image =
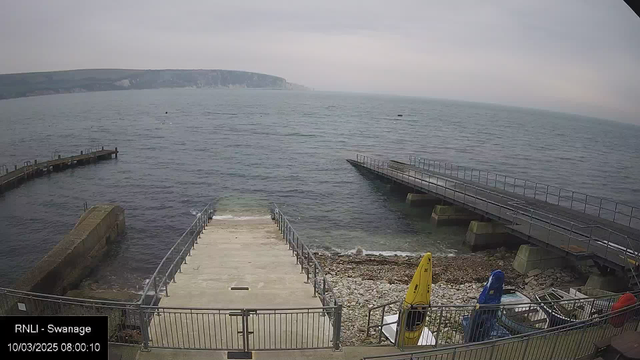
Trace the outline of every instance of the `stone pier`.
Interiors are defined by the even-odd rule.
[[[436,225],[457,225],[464,224],[468,223],[473,220],[480,220],[481,216],[469,211],[462,207],[454,206],[436,205],[433,209],[431,220],[432,224]]]
[[[16,283],[15,288],[19,290],[37,292],[60,295],[64,294],[82,281],[91,270],[99,263],[103,256],[119,235],[123,234],[125,229],[125,216],[124,209],[117,205],[101,204],[88,209],[81,217],[73,229],[38,263]]]

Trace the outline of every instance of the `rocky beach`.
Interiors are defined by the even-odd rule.
[[[319,252],[314,255],[326,273],[338,297],[343,302],[343,345],[363,345],[377,342],[377,335],[369,339],[366,336],[368,310],[375,306],[403,299],[421,257],[417,256],[394,256],[343,254],[333,254]],[[570,287],[584,285],[587,277],[582,270],[572,267],[549,269],[545,271],[533,270],[527,274],[521,274],[511,268],[516,252],[500,249],[456,256],[433,256],[433,282],[431,300],[431,305],[474,304],[492,270],[500,269],[505,272],[505,286],[513,287],[531,297],[536,293],[552,287],[566,290]]]

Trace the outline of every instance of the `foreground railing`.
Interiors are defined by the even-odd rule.
[[[158,348],[252,351],[257,350],[318,349],[339,349],[340,344],[338,336],[340,316],[337,312],[341,311],[340,307],[332,306],[310,308],[252,309],[183,308],[151,306],[146,306],[139,303],[129,303],[75,298],[34,293],[0,288],[0,315],[100,315],[108,317],[109,343],[140,345],[143,349]]]
[[[108,326],[109,342],[123,344],[143,344],[144,330],[143,319],[141,315],[141,305],[137,303],[132,303],[83,299],[43,294],[0,288],[0,315],[102,315],[108,317]]]
[[[371,307],[368,312],[366,336],[380,344],[391,339],[400,349],[404,346],[403,342],[404,336],[402,331],[396,332],[398,338],[390,339],[383,333],[383,328],[393,326],[397,329],[401,318],[406,317],[424,317],[425,328],[430,332],[430,340],[425,345],[439,347],[479,341],[489,336],[485,327],[476,322],[464,328],[463,323],[465,317],[467,322],[474,316],[479,318],[497,313],[496,319],[511,333],[530,332],[560,326],[572,322],[593,318],[609,312],[614,304],[622,294],[613,294],[596,297],[513,304],[487,305],[435,305],[427,307],[423,310],[401,310],[401,301],[390,302]],[[389,321],[384,318],[390,315],[396,315],[395,320]],[[519,325],[513,319],[522,318],[523,324]],[[633,296],[639,296],[640,292],[633,292]]]
[[[564,207],[587,214],[592,215],[621,224],[640,229],[640,212],[637,207],[612,200],[542,183],[501,174],[489,171],[461,166],[449,163],[411,156],[409,164],[423,169],[470,181],[483,185]]]
[[[532,239],[545,242],[574,255],[585,255],[590,253],[631,270],[634,281],[638,284],[635,268],[640,261],[639,253],[634,249],[640,249],[638,241],[618,232],[599,226],[586,226],[569,219],[550,214],[528,207],[526,203],[515,201],[512,197],[493,191],[481,186],[455,180],[428,172],[420,171],[414,167],[403,167],[397,163],[384,161],[357,154],[357,162],[376,173],[392,176],[395,180],[408,186],[446,198],[450,202],[463,206],[473,211],[510,225],[509,228]]]
[[[305,349],[339,349],[339,344],[335,337],[335,322],[339,317],[335,315],[336,307],[261,309],[225,309],[205,308],[143,307],[143,312],[149,320],[149,347],[200,350],[200,349],[238,351]]]
[[[565,359],[569,360],[578,359],[594,353],[597,349],[596,342],[608,339],[625,332],[638,331],[640,304],[625,308],[590,319],[571,323],[554,328],[532,332],[506,338],[453,346],[443,348],[408,352],[386,355],[365,357],[364,359],[413,360],[429,360],[462,359],[470,360],[481,359],[493,359],[556,360]]]
[[[166,254],[145,286],[140,299],[138,303],[156,305],[161,297],[160,293],[164,292],[166,297],[170,294],[168,288],[171,281],[175,281],[175,274],[181,271],[182,265],[187,263],[187,256],[191,255],[191,251],[195,246],[200,235],[207,225],[213,216],[213,210],[211,202],[197,215],[191,226],[187,229]]]

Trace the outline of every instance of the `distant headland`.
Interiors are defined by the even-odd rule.
[[[0,100],[14,98],[55,94],[101,91],[136,89],[176,88],[242,88],[292,90],[311,90],[304,86],[288,82],[282,77],[252,72],[229,70],[144,70],[122,69],[81,69],[77,70],[6,74],[0,74]]]

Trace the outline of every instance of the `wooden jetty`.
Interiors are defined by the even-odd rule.
[[[81,151],[79,155],[70,156],[62,158],[59,154],[57,159],[40,162],[34,160],[32,164],[31,161],[26,161],[22,167],[15,166],[12,172],[8,168],[0,169],[5,174],[0,174],[0,194],[18,186],[24,182],[44,175],[74,167],[97,162],[102,160],[111,159],[118,156],[118,151],[117,147],[112,150],[102,148],[86,151]]]

